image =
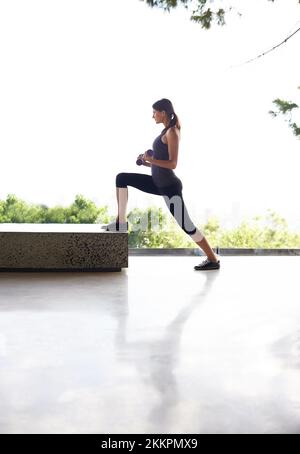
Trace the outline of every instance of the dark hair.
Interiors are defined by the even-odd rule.
[[[170,100],[164,98],[152,104],[152,108],[160,112],[165,111],[168,117],[169,121],[169,123],[167,127],[162,131],[161,135],[165,134],[169,128],[176,126],[179,130],[181,129],[181,125],[177,116],[175,112],[172,104]]]

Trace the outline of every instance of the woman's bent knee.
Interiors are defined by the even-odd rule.
[[[196,228],[196,232],[194,234],[190,234],[191,239],[192,239],[197,243],[203,240],[204,239],[204,235],[203,234],[200,230]]]
[[[126,179],[127,174],[125,173],[119,173],[116,177],[116,186],[120,188],[127,188],[127,177]]]

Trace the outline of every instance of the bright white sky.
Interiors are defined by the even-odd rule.
[[[205,31],[189,20],[189,14],[182,7],[170,14],[150,7],[138,0],[0,0],[0,132],[1,168],[0,198],[4,199],[9,192],[29,202],[68,205],[79,192],[100,205],[108,204],[110,213],[115,214],[115,175],[120,172],[138,172],[150,174],[150,169],[136,167],[136,156],[148,149],[162,128],[152,120],[152,104],[163,96],[171,99],[182,124],[182,136],[176,173],[183,181],[185,201],[195,222],[204,223],[209,215],[217,215],[229,228],[243,216],[265,213],[268,208],[274,209],[288,219],[291,225],[300,227],[299,192],[300,144],[283,120],[273,120],[267,112],[273,108],[272,101],[277,97],[299,102],[299,57],[300,33],[274,52],[252,64],[235,67],[279,43],[291,32],[300,26],[300,6],[297,0],[278,0],[274,3],[262,0],[240,0],[235,2],[244,14],[240,19],[235,11],[227,18],[228,26]],[[163,200],[130,188],[129,210],[137,206],[165,206]]]

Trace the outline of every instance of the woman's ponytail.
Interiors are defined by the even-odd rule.
[[[179,120],[176,114],[177,113],[174,113],[174,117],[175,118],[171,119],[170,123],[170,127],[175,126],[180,130],[181,129],[181,125]]]

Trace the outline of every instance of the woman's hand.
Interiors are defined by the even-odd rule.
[[[151,164],[153,163],[153,157],[150,157],[147,153],[146,151],[143,156],[143,160],[146,162],[147,162]]]

